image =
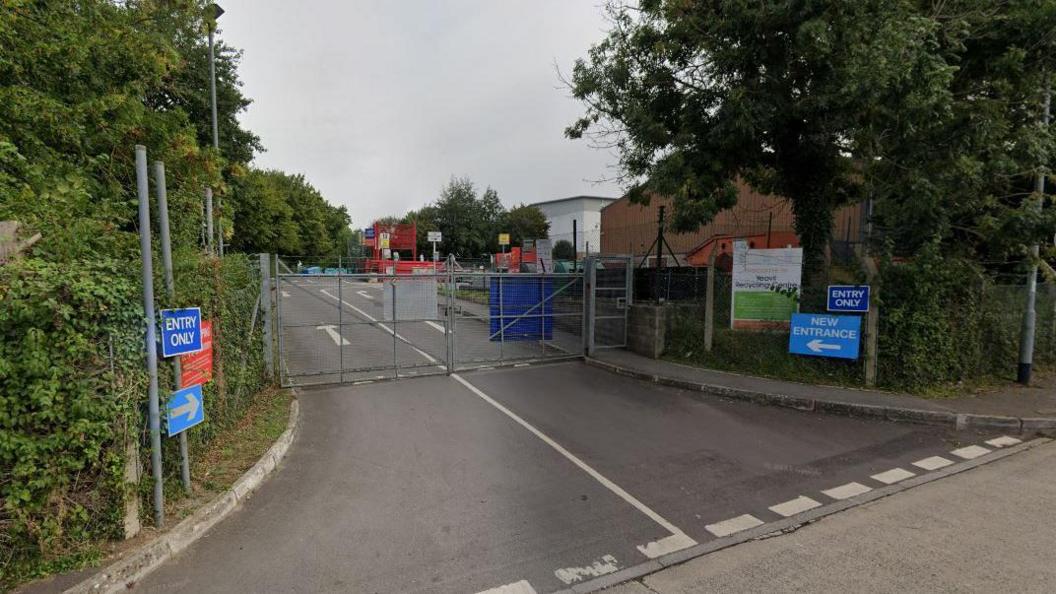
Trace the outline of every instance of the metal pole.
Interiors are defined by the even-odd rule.
[[[502,275],[497,273],[496,277],[498,281],[498,300],[499,304],[500,338],[499,358],[500,364],[504,359],[504,348],[505,334],[504,332],[506,323],[504,316],[504,303]]]
[[[137,185],[139,225],[142,264],[143,300],[145,320],[145,348],[149,380],[148,397],[148,417],[151,445],[151,455],[153,486],[154,518],[156,527],[162,527],[164,523],[164,506],[159,398],[158,388],[157,353],[153,286],[149,202],[149,190],[146,147],[140,145],[135,145],[135,161]]]
[[[447,371],[449,375],[454,373],[454,344],[453,335],[455,327],[454,308],[454,293],[456,289],[456,283],[454,275],[453,256],[450,256],[447,261],[447,278],[448,286],[446,304],[446,317],[445,335],[447,346]]]
[[[219,152],[217,107],[216,92],[215,57],[214,48],[214,31],[213,24],[210,24],[208,31],[209,63],[209,76],[211,112],[212,122],[211,120],[213,147]],[[224,247],[222,229],[222,202],[218,201],[218,206],[221,210],[221,216],[217,222],[218,238],[219,256],[223,258],[224,252]]]
[[[1030,251],[1030,268],[1027,281],[1027,297],[1022,326],[1019,361],[1017,376],[1017,381],[1022,384],[1029,385],[1031,381],[1033,352],[1035,339],[1037,278],[1038,272],[1039,245],[1035,242]],[[1042,209],[1045,189],[1045,163],[1039,165],[1036,177],[1035,190],[1036,195],[1033,199],[1032,209],[1039,213]],[[1046,77],[1041,126],[1048,127],[1050,119],[1051,89]]]
[[[395,276],[390,280],[392,299],[392,324],[393,346],[393,355],[394,375],[396,379],[399,379],[398,359],[397,348],[397,312],[396,289]]]
[[[171,251],[170,233],[167,202],[167,193],[164,163],[156,160],[154,164],[155,182],[155,188],[159,218],[160,236],[165,285],[169,302],[175,302],[175,289]],[[189,465],[189,453],[186,432],[181,432],[178,437],[181,460],[181,479],[186,493],[191,494],[191,481]],[[175,391],[182,388],[182,377],[180,356],[172,357]]]
[[[706,352],[711,352],[713,347],[714,321],[715,317],[714,304],[715,280],[716,273],[715,268],[717,253],[717,246],[713,244],[711,253],[709,256],[706,285],[705,308],[704,345]]]
[[[345,341],[343,337],[343,285],[340,265],[337,272],[338,291],[338,299],[337,303],[338,315],[338,328],[339,370],[339,383],[344,383],[344,345]]]
[[[577,230],[577,220],[573,218],[572,223],[573,230],[572,231],[573,255],[573,265],[572,269],[574,273],[577,267],[578,253]]]
[[[270,255],[262,252],[259,256],[261,275],[261,311],[263,318],[264,359],[269,380],[274,379],[273,341],[271,308],[272,302],[270,259]]]
[[[214,235],[213,218],[213,196],[212,189],[206,186],[205,191],[206,232],[208,251],[209,255],[214,255],[213,240]]]

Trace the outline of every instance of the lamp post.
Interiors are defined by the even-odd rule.
[[[218,125],[216,91],[215,54],[214,45],[214,32],[216,22],[225,11],[216,3],[212,3],[207,8],[208,24],[209,77],[209,83],[211,110],[211,122],[213,146],[219,153]],[[217,220],[218,248],[220,257],[224,256],[224,245],[221,216]],[[217,200],[217,207],[222,215],[222,200],[218,195]]]

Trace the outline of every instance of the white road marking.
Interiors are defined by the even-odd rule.
[[[638,546],[639,551],[649,558],[656,558],[674,552],[694,546],[697,544],[692,538],[682,533],[669,536]]]
[[[821,504],[815,500],[805,496],[800,496],[794,499],[769,507],[770,510],[784,517],[789,517],[821,506]]]
[[[361,290],[356,292],[359,296],[360,295],[365,298],[372,301],[374,300],[374,297],[366,293],[366,291]]]
[[[915,473],[901,468],[896,468],[870,476],[871,478],[885,484],[893,484],[917,475]]]
[[[283,298],[287,298],[291,297],[290,293],[286,292],[288,291],[283,290],[282,292],[281,290],[281,295]]]
[[[426,324],[438,331],[444,334],[445,330],[444,326],[432,321],[425,321],[425,325]]]
[[[354,386],[358,385],[362,385],[373,384],[375,380],[362,380],[358,381],[354,381],[352,385]]]
[[[616,572],[618,569],[616,558],[611,555],[605,555],[599,560],[594,561],[591,565],[583,567],[574,567],[558,569],[554,573],[557,578],[567,585],[581,581],[586,577],[597,577],[607,574]]]
[[[951,451],[951,454],[966,460],[974,459],[983,456],[991,451],[978,445],[973,445]]]
[[[1021,440],[1008,436],[1003,436],[989,440],[985,442],[992,447],[999,448],[1011,446],[1021,443]]]
[[[342,346],[347,346],[351,344],[348,340],[341,336],[334,325],[321,325],[316,327],[317,330],[324,330],[337,345]]]
[[[953,464],[953,461],[940,456],[932,456],[912,463],[913,465],[924,470],[936,470]]]
[[[518,363],[513,365],[516,368],[526,367],[530,366],[530,363]]]
[[[850,498],[871,491],[871,488],[856,482],[853,482],[833,488],[821,492],[831,498],[837,500],[841,500]]]
[[[478,593],[479,594],[537,594],[536,590],[531,586],[529,582],[525,580],[522,580],[517,582],[489,589]]]
[[[614,483],[539,430],[473,385],[458,374],[451,374],[451,377],[459,382],[476,395],[522,426],[592,477],[603,486],[671,533],[672,537],[679,537],[673,542],[684,545],[677,549],[667,550],[671,545],[662,546],[658,545],[667,538],[637,547],[646,557],[654,558],[662,554],[697,544],[693,539],[632,495]]]
[[[713,524],[706,525],[705,528],[714,535],[721,538],[738,532],[759,526],[763,524],[761,520],[749,514],[745,514],[740,516]]]
[[[431,363],[437,364],[437,367],[444,368],[443,366],[438,364],[439,361],[424,351],[416,347],[409,341],[384,324],[377,323],[377,326],[404,343],[408,344],[413,350],[422,356]],[[339,301],[344,305],[355,311],[372,322],[378,322],[378,320],[354,305],[335,296],[324,289],[320,289],[321,293],[331,298]]]

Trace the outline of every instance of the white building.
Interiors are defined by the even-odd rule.
[[[561,240],[573,242],[573,221],[576,221],[576,249],[579,254],[599,252],[601,247],[600,237],[601,209],[618,199],[594,196],[575,196],[566,198],[537,202],[531,205],[540,209],[550,224],[549,235],[552,245]]]

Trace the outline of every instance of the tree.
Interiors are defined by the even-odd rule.
[[[524,239],[543,239],[548,236],[549,224],[545,216],[538,207],[521,204],[505,212],[499,227],[504,231],[511,233],[511,241],[513,245],[523,245]]]
[[[555,260],[571,260],[575,259],[575,251],[574,247],[570,241],[562,239],[557,241],[553,246],[552,251],[552,258]]]
[[[1035,126],[1042,72],[1053,70],[1052,30],[1056,22],[1055,0],[1016,0],[1002,3],[865,0],[726,3],[648,0],[636,7],[614,2],[607,7],[613,28],[572,71],[571,92],[586,105],[586,113],[565,131],[570,138],[587,137],[618,152],[623,180],[633,201],[647,202],[652,193],[674,199],[673,227],[692,230],[735,202],[734,181],[740,177],[762,191],[789,197],[809,273],[817,270],[832,228],[832,211],[838,205],[867,196],[878,198],[884,223],[891,229],[907,228],[906,236],[938,234],[947,241],[968,235],[1012,241],[1017,251],[1040,235],[1048,224],[1010,225],[1027,233],[1010,233],[1005,221],[1024,208],[1023,182],[1051,148],[1051,136]]]

